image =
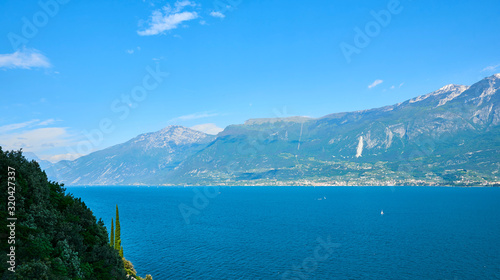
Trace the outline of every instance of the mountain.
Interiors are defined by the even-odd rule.
[[[53,164],[50,162],[45,160],[41,160],[35,153],[31,152],[23,152],[24,157],[29,161],[34,161],[38,162],[39,165],[42,170],[49,168]]]
[[[395,105],[374,109],[354,112],[331,114],[318,119],[269,119],[249,121],[242,125],[231,125],[219,134],[215,142],[200,152],[186,160],[167,177],[166,181],[191,184],[300,184],[355,185],[430,184],[453,185],[482,184],[490,182],[498,182],[500,133],[499,128],[500,113],[499,100],[500,75],[496,74],[471,86],[448,85],[434,92]]]
[[[145,143],[161,141],[163,136],[154,137],[154,141],[137,139],[149,138],[151,134],[140,135],[126,143],[97,152],[68,163],[66,168],[58,170],[59,180],[71,184],[123,184],[138,183],[147,184],[232,185],[305,185],[309,184],[326,185],[484,185],[499,184],[500,122],[500,104],[499,99],[500,73],[479,81],[472,86],[456,85],[447,85],[433,92],[394,105],[362,111],[337,113],[318,118],[297,117],[287,118],[253,119],[239,125],[230,125],[215,137],[196,132],[199,136],[194,140],[190,137],[184,138],[174,147],[154,144],[154,152],[149,152]],[[185,128],[175,126],[175,130],[190,131]]]
[[[122,144],[116,145],[106,149],[98,151],[72,161],[62,161],[47,169],[53,174],[57,174],[55,179],[62,183],[73,185],[77,184],[82,185],[88,184],[95,185],[135,184],[139,183],[146,184],[150,182],[156,182],[155,178],[169,172],[189,156],[201,150],[214,140],[215,136],[180,126],[169,126],[159,131],[140,135]]]
[[[35,153],[31,152],[23,152],[23,156],[29,161],[35,161],[39,164],[40,168],[46,172],[47,177],[53,179],[57,177],[55,172],[54,174],[54,169],[52,168],[53,164],[52,162],[45,160],[41,160]]]

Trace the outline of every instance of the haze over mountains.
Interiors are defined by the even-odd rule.
[[[62,161],[48,166],[44,163],[47,174],[51,179],[70,185],[306,185],[497,185],[500,181],[500,127],[500,74],[495,74],[470,86],[458,85],[447,85],[438,90],[395,105],[361,111],[331,114],[320,118],[299,117],[249,120],[244,124],[228,126],[216,136],[210,135],[180,126],[169,126],[157,132],[142,134],[124,143],[84,156],[73,161]]]

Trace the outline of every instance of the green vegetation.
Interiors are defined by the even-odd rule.
[[[122,258],[123,258],[123,249],[121,245],[121,230],[119,218],[119,212],[117,204],[116,207],[116,228],[114,234],[114,247],[119,253]]]
[[[114,248],[114,223],[112,218],[111,225],[110,240],[110,246]]]
[[[102,220],[97,221],[92,212],[81,199],[66,193],[62,184],[48,181],[46,175],[35,161],[28,162],[22,155],[21,151],[3,151],[0,146],[0,183],[2,187],[2,203],[0,203],[0,222],[1,232],[0,255],[1,266],[0,275],[1,279],[35,279],[39,280],[66,279],[130,279],[127,275],[128,269],[127,265],[132,266],[130,262],[126,264],[118,251],[110,247],[107,231]],[[7,226],[7,217],[15,217],[15,243],[9,244],[6,239],[13,233]],[[9,256],[12,252],[11,246],[14,246],[15,260],[14,272],[10,271]],[[7,197],[14,194],[15,200],[15,211],[7,206]],[[15,190],[7,190],[8,182],[15,182]],[[13,173],[7,172],[15,169]]]
[[[110,237],[111,241],[110,243],[111,247],[117,251],[121,257],[124,265],[124,268],[127,274],[128,275],[132,276],[139,280],[143,280],[143,278],[139,277],[131,262],[125,259],[123,253],[123,247],[121,244],[121,228],[119,218],[119,214],[118,205],[116,205],[116,226],[114,230],[114,228],[113,219],[112,218]],[[153,280],[151,275],[147,275],[145,279],[149,279]]]

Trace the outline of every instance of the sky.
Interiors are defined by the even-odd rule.
[[[0,144],[4,150],[23,149],[53,162],[63,159],[72,159],[128,140],[140,134],[159,130],[169,125],[181,125],[214,134],[231,124],[242,124],[246,119],[297,116],[320,117],[331,113],[369,109],[397,103],[435,90],[447,84],[471,84],[500,71],[500,38],[498,34],[500,7],[498,1],[436,1],[386,0],[318,1],[250,0],[168,1],[153,0],[105,1],[46,0],[28,1],[5,0],[0,2]]]

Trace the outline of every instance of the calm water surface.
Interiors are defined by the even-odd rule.
[[[96,216],[103,219],[108,229],[115,214],[115,203],[119,206],[122,237],[125,257],[133,262],[139,275],[152,274],[155,280],[168,279],[451,279],[500,279],[500,188],[372,187],[246,187],[196,188],[154,187],[68,187],[68,191],[83,199]],[[183,217],[180,208],[185,211]]]

